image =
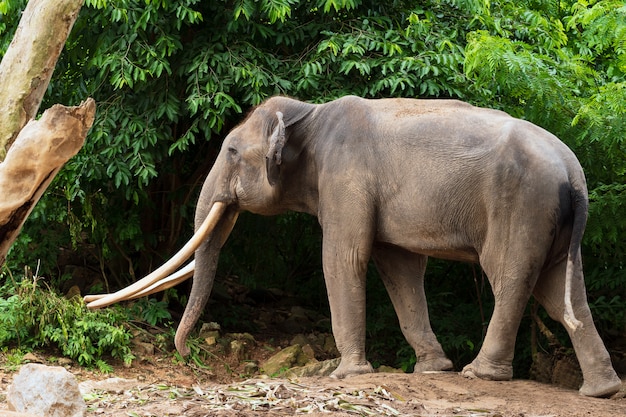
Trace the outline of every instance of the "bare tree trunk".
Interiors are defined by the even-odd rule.
[[[59,56],[81,8],[84,0],[30,0],[25,9],[14,37],[0,64],[0,141],[0,265],[4,263],[9,248],[18,235],[24,222],[34,206],[59,170],[81,147],[95,117],[95,102],[90,98],[77,107],[69,108],[57,105],[46,111],[38,122],[32,120],[36,115]]]
[[[13,39],[0,65],[0,145],[0,161],[4,160],[6,153],[20,131],[30,119],[35,117],[59,56],[82,5],[84,0],[30,0],[25,9]]]

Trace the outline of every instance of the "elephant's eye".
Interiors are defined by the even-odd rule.
[[[230,146],[228,149],[229,154],[233,156],[236,156],[238,153],[237,149],[233,148],[235,147]]]

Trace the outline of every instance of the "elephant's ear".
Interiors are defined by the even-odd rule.
[[[273,186],[278,182],[280,170],[280,166],[282,162],[282,153],[286,141],[285,132],[285,125],[283,119],[283,113],[277,110],[276,115],[278,122],[270,138],[269,149],[266,155],[266,167],[268,182]]]

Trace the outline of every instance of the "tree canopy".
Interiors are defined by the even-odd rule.
[[[625,240],[626,217],[621,214],[626,198],[626,6],[620,0],[531,0],[511,1],[464,0],[386,1],[354,0],[86,0],[53,76],[45,101],[75,105],[89,95],[99,103],[97,118],[82,151],[67,164],[35,210],[9,260],[12,270],[41,261],[42,271],[59,280],[66,271],[57,269],[59,248],[81,253],[97,263],[110,285],[120,287],[159,264],[191,234],[194,200],[223,138],[251,107],[272,95],[283,94],[317,103],[348,94],[370,97],[458,98],[478,105],[500,109],[544,127],[561,138],[578,155],[587,175],[591,201],[590,216],[584,247],[587,279],[594,315],[608,327],[623,328],[626,299]],[[230,250],[246,254],[247,264],[226,252],[223,271],[236,272],[251,282],[265,282],[268,268],[274,277],[304,274],[320,261],[306,249],[318,246],[314,224],[300,216],[286,216],[277,220],[241,219]],[[0,55],[7,48],[25,0],[0,0]],[[445,268],[434,268],[433,274],[445,273]],[[279,256],[266,254],[272,247]]]

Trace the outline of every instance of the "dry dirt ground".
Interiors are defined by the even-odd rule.
[[[611,399],[597,399],[580,396],[576,391],[525,380],[498,382],[465,379],[456,373],[440,373],[420,374],[378,373],[338,380],[322,377],[290,379],[280,378],[265,378],[245,379],[231,372],[219,371],[219,365],[208,371],[173,362],[171,355],[167,357],[154,356],[135,361],[131,367],[116,366],[112,373],[102,374],[71,365],[65,366],[83,384],[92,388],[85,397],[88,408],[86,416],[145,417],[185,416],[190,417],[213,416],[291,416],[295,415],[332,416],[447,416],[583,417],[626,416],[626,401],[624,390]],[[4,401],[4,396],[13,376],[12,372],[0,372],[0,396]],[[3,400],[0,409],[8,407]],[[222,362],[222,369],[229,368]]]

